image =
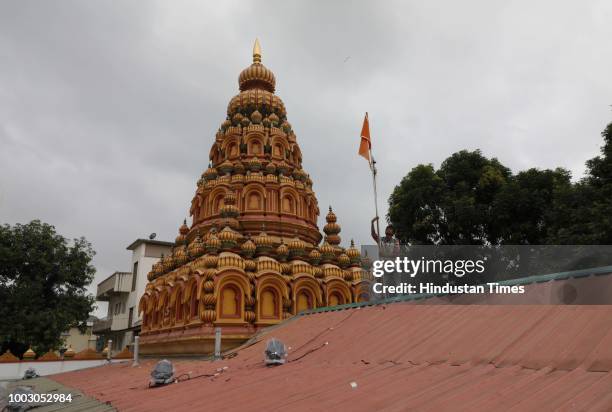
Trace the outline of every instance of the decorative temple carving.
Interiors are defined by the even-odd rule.
[[[224,346],[229,347],[247,339],[261,327],[275,324],[302,311],[324,306],[339,305],[369,299],[369,280],[361,266],[360,251],[352,244],[347,250],[340,246],[340,226],[331,208],[326,216],[325,241],[319,246],[323,237],[317,226],[319,208],[310,177],[302,167],[302,154],[282,100],[274,94],[276,80],[274,74],[261,63],[261,49],[257,41],[253,53],[253,63],[239,75],[239,93],[229,101],[226,119],[222,122],[210,151],[210,163],[198,181],[190,210],[193,223],[189,227],[186,221],[181,225],[172,253],[161,258],[152,268],[144,296],[140,300],[139,309],[143,314],[141,342],[144,353],[202,353],[211,351],[215,326],[223,326]]]

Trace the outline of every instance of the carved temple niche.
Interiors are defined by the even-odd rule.
[[[241,287],[234,283],[227,283],[221,288],[220,292],[218,318],[221,319],[242,319],[243,307],[243,296],[244,294]]]
[[[272,153],[275,158],[282,158],[283,156],[284,150],[281,144],[277,143],[273,146],[273,151]]]
[[[184,319],[183,301],[183,292],[181,287],[176,293],[175,310],[175,318],[176,322],[182,322]]]
[[[294,145],[292,153],[291,159],[295,166],[299,166],[301,163],[301,153],[297,145]]]
[[[244,210],[251,211],[264,211],[264,195],[260,190],[256,189],[251,189],[246,192],[244,199]]]
[[[282,200],[282,212],[290,214],[296,214],[296,201],[293,195],[289,193],[287,193],[283,195]]]
[[[311,276],[300,275],[294,282],[292,287],[293,289],[293,313],[296,314],[299,312],[317,308],[322,302],[322,298],[321,289],[317,281]]]
[[[262,320],[281,320],[281,300],[280,293],[275,287],[271,286],[267,286],[261,291],[258,303],[259,309],[258,317]]]
[[[256,305],[256,320],[260,323],[275,323],[280,322],[283,318],[283,300],[288,300],[289,294],[289,290],[285,281],[279,274],[269,273],[258,278],[257,282]]]
[[[300,312],[310,310],[316,308],[314,294],[307,288],[301,288],[297,293],[295,299],[295,312],[296,314]]]
[[[218,164],[220,161],[220,151],[217,145],[217,143],[214,143],[211,148],[210,152],[209,153],[209,158],[213,164],[214,165]]]
[[[199,302],[197,298],[197,282],[193,282],[191,286],[190,298],[189,309],[189,320],[193,320],[198,318],[199,311],[198,310],[199,306]]]
[[[225,192],[219,192],[212,196],[211,195],[212,200],[210,205],[210,215],[213,216],[219,214],[220,212],[221,207],[223,207],[224,203]]]
[[[329,294],[328,302],[328,306],[335,306],[344,304],[344,298],[341,293],[337,291],[334,291]]]
[[[263,146],[262,142],[258,139],[254,139],[249,142],[249,146],[248,150],[250,155],[259,156],[263,155]]]
[[[239,157],[239,146],[237,142],[233,141],[234,142],[231,142],[227,145],[226,152],[228,159],[235,159]]]
[[[284,159],[287,148],[287,147],[286,143],[281,139],[283,138],[276,137],[273,139],[272,146],[272,156],[278,160]]]

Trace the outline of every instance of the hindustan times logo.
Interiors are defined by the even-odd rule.
[[[467,274],[482,274],[485,270],[485,264],[486,258],[475,260],[471,259],[457,260],[427,259],[423,257],[420,259],[412,259],[405,257],[398,257],[394,260],[377,260],[373,262],[373,276],[379,278],[386,274],[395,273],[403,273],[413,278],[419,274],[435,273],[440,274],[452,274],[460,278]]]

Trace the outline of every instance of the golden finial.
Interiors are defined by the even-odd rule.
[[[261,61],[261,47],[258,39],[256,38],[253,48],[253,63],[260,63]]]

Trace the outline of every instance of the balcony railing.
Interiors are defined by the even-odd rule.
[[[111,317],[103,318],[98,320],[94,322],[93,329],[93,333],[98,333],[98,334],[106,332],[115,331],[125,330],[129,327],[128,322],[128,314],[119,314]]]
[[[97,300],[106,301],[110,299],[111,295],[119,293],[128,293],[131,291],[132,277],[133,275],[131,273],[123,272],[116,272],[98,284],[96,298],[97,296]]]

